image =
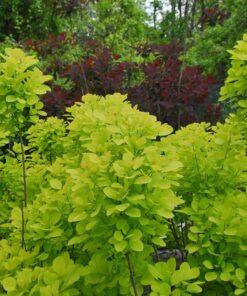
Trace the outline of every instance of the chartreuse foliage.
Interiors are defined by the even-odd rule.
[[[63,153],[63,143],[65,135],[66,129],[63,120],[54,117],[50,117],[45,120],[39,120],[35,125],[31,126],[28,132],[29,148],[35,149],[43,160],[43,161],[52,163],[57,156],[61,156]]]
[[[10,132],[3,129],[2,128],[1,126],[0,129],[0,147],[1,147],[8,143],[9,142],[8,137],[10,133]]]
[[[201,266],[201,276],[205,283],[202,295],[247,295],[247,263],[246,259],[247,243],[247,198],[246,191],[247,183],[246,130],[246,100],[247,90],[246,85],[247,63],[247,46],[245,33],[242,41],[239,42],[231,52],[232,58],[232,66],[229,70],[225,84],[221,90],[221,99],[230,101],[237,109],[237,113],[233,115],[223,124],[218,124],[215,128],[205,124],[193,124],[179,131],[162,142],[164,149],[168,155],[174,154],[174,149],[179,160],[183,163],[182,177],[178,191],[186,202],[186,206],[178,212],[177,216],[186,215],[191,225],[188,235],[189,242],[186,247],[189,254],[188,261],[193,265]]]
[[[18,155],[19,145],[15,144],[10,155],[6,157],[6,163],[2,165],[2,191],[5,197],[5,207],[7,211],[1,220],[5,230],[1,244],[1,269],[0,278],[2,286],[2,293],[12,295],[128,295],[142,292],[142,279],[146,272],[148,264],[152,264],[152,255],[155,246],[165,246],[164,238],[169,234],[168,219],[172,219],[174,208],[182,203],[181,199],[174,194],[171,187],[176,185],[181,165],[176,159],[170,159],[162,154],[156,139],[172,132],[171,128],[158,122],[154,117],[133,108],[125,101],[126,97],[117,93],[105,98],[89,95],[83,98],[84,102],[80,103],[69,109],[68,136],[64,142],[65,128],[63,121],[53,118],[39,122],[28,130],[29,145],[25,146],[28,204],[24,209],[18,206],[18,199],[22,197],[22,167],[18,157],[12,159],[11,154]],[[24,229],[25,245],[20,245]],[[23,230],[23,220],[26,226]]]
[[[43,105],[39,100],[39,95],[44,93],[50,88],[43,84],[52,77],[46,76],[36,67],[38,61],[34,57],[28,56],[19,48],[14,49],[6,48],[5,55],[1,54],[0,71],[0,108],[1,134],[1,146],[8,143],[10,138],[14,138],[18,137],[18,143],[14,143],[10,152],[14,158],[7,155],[3,156],[4,164],[1,163],[1,183],[0,187],[1,193],[1,222],[6,222],[5,219],[9,217],[8,213],[8,209],[12,207],[15,203],[20,206],[23,202],[26,206],[28,197],[26,187],[26,152],[29,148],[24,146],[24,134],[26,129],[31,123],[35,122],[39,119],[39,115],[46,115],[42,110]],[[24,230],[24,222],[22,225]]]
[[[140,295],[142,290],[141,279],[146,270],[147,264],[152,262],[153,245],[166,246],[162,238],[167,236],[169,230],[167,220],[173,217],[173,209],[183,202],[173,192],[170,188],[178,178],[178,170],[182,164],[163,156],[155,141],[158,136],[169,134],[172,130],[169,126],[161,124],[152,116],[132,108],[129,103],[125,102],[126,96],[115,94],[104,98],[91,95],[83,97],[84,103],[80,103],[69,109],[70,120],[63,158],[58,159],[46,174],[47,182],[43,182],[43,189],[32,205],[27,208],[28,221],[26,227],[26,245],[31,248],[38,244],[45,251],[44,256],[49,256],[60,251],[64,244],[73,251],[74,256],[84,263],[83,273],[85,285],[81,287],[84,295],[108,295],[109,291],[114,295],[122,294],[129,295],[131,290],[128,267],[126,256],[131,262],[131,266],[137,273],[136,284]],[[13,231],[18,237],[21,231],[20,218],[21,212],[15,208],[15,214],[12,218],[12,224],[17,228]]]
[[[181,173],[183,177],[177,190],[186,202],[185,207],[178,211],[177,219],[185,214],[191,225],[188,235],[188,243],[186,247],[189,254],[188,259],[190,263],[201,267],[201,278],[205,283],[202,295],[224,295],[246,295],[247,288],[246,283],[247,266],[246,261],[247,236],[246,229],[247,201],[246,194],[247,178],[246,171],[247,163],[245,142],[241,133],[242,128],[236,124],[235,120],[230,119],[224,125],[220,124],[211,128],[206,124],[193,124],[179,131],[162,142],[165,152],[169,155],[175,153],[183,164],[183,169]]]
[[[235,105],[238,109],[236,121],[236,124],[239,124],[241,126],[246,139],[247,141],[247,126],[246,122],[247,116],[247,34],[244,33],[243,40],[239,41],[238,42],[234,49],[229,51],[231,55],[232,63],[231,67],[228,72],[228,75],[226,79],[225,84],[221,89],[221,100],[227,100]]]
[[[43,296],[50,295],[64,295],[62,296],[78,295],[78,290],[75,284],[79,279],[81,275],[81,267],[70,259],[68,253],[63,253],[54,259],[49,266],[42,267],[38,265],[34,266],[37,261],[36,256],[39,256],[39,248],[34,248],[33,252],[27,252],[19,247],[18,244],[10,245],[6,240],[2,240],[0,244],[1,261],[0,263],[1,271],[0,276],[3,277],[1,284],[3,289],[7,295],[39,295]],[[12,259],[8,259],[10,255]],[[15,272],[15,276],[11,275]]]
[[[32,79],[40,77],[34,87],[23,86],[33,73],[32,67],[28,70],[20,61],[5,68],[0,80],[2,89],[1,103],[4,110],[0,136],[1,145],[9,144],[0,167],[1,210],[0,215],[1,230],[0,251],[0,294],[14,296],[78,295],[93,296],[141,295],[145,293],[155,296],[187,296],[192,294],[209,295],[247,295],[246,279],[247,219],[246,178],[247,157],[242,124],[238,124],[234,117],[212,128],[206,123],[190,125],[171,135],[172,129],[168,125],[159,123],[155,117],[131,107],[124,95],[118,94],[105,96],[86,95],[81,102],[68,109],[67,121],[54,118],[39,120],[40,108],[38,98],[39,90],[43,92],[47,87],[42,85],[47,79],[40,73]],[[154,253],[159,261],[158,248],[180,249],[183,263],[173,258],[163,262],[154,262]],[[19,101],[7,102],[6,97],[23,98],[25,107],[18,107]],[[30,66],[29,59],[18,50],[18,57]],[[15,78],[16,88],[7,89],[6,74],[11,84]],[[22,142],[8,142],[21,133]],[[9,59],[16,55],[16,51],[7,51]],[[23,208],[23,192],[29,198]],[[29,95],[36,100],[33,106],[29,104]],[[36,123],[24,134],[31,121]],[[30,114],[34,108],[36,113]],[[21,75],[20,68],[24,69]]]
[[[8,129],[18,131],[28,122],[26,121],[36,122],[39,115],[44,115],[46,114],[42,111],[43,105],[39,100],[38,95],[46,93],[50,88],[43,83],[51,79],[51,77],[47,75],[43,75],[41,71],[35,66],[38,62],[35,57],[26,55],[20,48],[13,49],[7,48],[5,51],[5,55],[1,55],[0,72],[0,119],[2,124],[7,126]]]
[[[189,282],[193,280],[197,279],[200,273],[199,268],[195,267],[191,269],[187,262],[182,263],[178,270],[176,270],[176,261],[173,257],[166,262],[159,262],[154,265],[148,265],[148,270],[142,282],[147,285],[151,285],[152,291],[150,295],[155,296],[172,295],[176,296],[181,295],[188,295],[200,293],[203,289],[199,285],[203,283],[199,281]]]
[[[210,197],[215,198],[220,194],[225,194],[232,190],[239,189],[246,186],[246,174],[244,173],[246,166],[245,147],[241,133],[241,127],[236,126],[230,119],[224,124],[219,123],[214,128],[205,123],[199,124],[192,124],[172,135],[161,143],[167,153],[176,155],[183,164],[183,177],[180,183],[179,190],[185,200],[191,202],[192,193],[202,197]]]
[[[222,100],[230,98],[235,101],[242,98],[246,99],[245,97],[247,94],[246,78],[247,72],[247,34],[244,33],[243,40],[239,41],[233,50],[228,50],[231,55],[232,62],[232,66],[228,72],[228,76],[225,82],[225,86],[221,90],[221,96]],[[243,102],[240,101],[240,107]]]

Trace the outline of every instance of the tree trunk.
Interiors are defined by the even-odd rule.
[[[190,33],[192,33],[193,29],[194,31],[195,23],[195,16],[196,8],[197,0],[194,0],[193,3],[191,11],[191,18],[190,29]]]
[[[171,11],[174,16],[176,13],[176,0],[171,0],[170,3],[171,7]]]
[[[204,0],[201,0],[201,19],[204,15],[205,11],[205,5]],[[201,23],[201,31],[205,30],[204,29],[204,25],[205,24]]]
[[[186,0],[185,7],[184,17],[187,18],[189,10],[189,1],[191,0]]]
[[[179,15],[180,21],[182,18],[182,0],[178,0],[178,5]]]

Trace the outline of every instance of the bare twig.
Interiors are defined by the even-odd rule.
[[[178,248],[181,252],[182,258],[182,260],[184,260],[184,256],[182,244],[181,246],[180,242],[180,238],[177,232],[176,227],[176,226],[173,220],[171,219],[170,229],[171,229],[173,236],[177,246],[177,250]]]
[[[129,253],[127,253],[125,254],[128,266],[130,276],[131,282],[133,288],[134,294],[136,296],[138,296],[137,290],[136,286],[134,273],[131,263],[129,255]]]
[[[24,146],[23,140],[22,131],[19,132],[20,136],[21,154],[22,170],[23,188],[23,199],[21,203],[22,226],[21,233],[21,244],[22,248],[26,248],[25,243],[25,223],[24,210],[24,206],[26,209],[27,205],[27,190],[26,171],[26,162]]]
[[[24,210],[24,203],[22,200],[21,206],[21,210],[22,222],[21,237],[21,247],[26,249],[25,238],[25,225]]]
[[[153,246],[156,258],[156,259],[159,263],[160,260],[160,257],[156,246],[154,244]]]
[[[21,151],[22,165],[22,169],[23,175],[22,173],[23,181],[23,190],[24,204],[26,208],[27,205],[27,190],[26,173],[26,167],[25,160],[26,162],[25,155],[24,146],[22,133],[20,130],[20,139]]]

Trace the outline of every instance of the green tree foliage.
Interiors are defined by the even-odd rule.
[[[0,40],[12,36],[16,41],[33,37],[40,38],[45,37],[49,33],[58,33],[70,17],[73,12],[80,7],[80,1],[62,0],[61,1],[55,0],[10,0],[12,1],[5,0],[0,1]]]
[[[20,37],[29,36],[33,36],[35,32],[41,32],[42,30],[46,31],[46,28],[44,28],[44,8],[43,1],[38,0],[32,1],[28,1],[12,0],[14,1],[2,0],[0,6],[0,27],[1,33],[0,37],[1,39],[9,35],[13,36],[15,39],[19,39]]]
[[[206,26],[202,32],[195,32],[191,38],[192,46],[188,50],[186,54],[186,61],[191,65],[200,65],[206,73],[211,73],[224,78],[226,69],[229,68],[229,56],[226,50],[232,48],[236,42],[236,41],[240,39],[247,29],[247,13],[245,1],[241,0],[235,1],[227,1],[222,4],[220,2],[220,9],[229,13],[229,17],[222,23],[217,23],[213,26]]]
[[[107,46],[118,53],[125,53],[128,55],[134,52],[134,48],[140,44],[145,42],[145,27],[146,29],[145,21],[147,18],[146,14],[141,5],[141,0],[121,0],[117,1],[111,0],[101,0],[92,5],[92,12],[93,16],[87,25],[91,30],[90,34],[95,39],[102,41]]]

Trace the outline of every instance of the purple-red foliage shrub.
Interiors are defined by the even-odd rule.
[[[70,37],[64,32],[63,32],[58,35],[54,35],[50,34],[43,40],[36,40],[30,39],[26,40],[24,46],[26,49],[30,49],[36,51],[39,55],[41,57],[46,57],[49,55],[56,53],[56,52],[58,48],[60,49],[64,46],[73,44],[74,40],[74,39]]]
[[[229,17],[229,13],[226,12],[222,10],[217,6],[215,6],[211,8],[207,8],[203,10],[203,13],[199,21],[203,27],[207,24],[207,25],[214,26],[217,24],[221,24]]]
[[[51,84],[52,90],[43,97],[45,108],[49,115],[54,115],[61,116],[64,112],[67,106],[71,106],[75,102],[80,100],[81,96],[87,93],[91,93],[101,95],[112,94],[116,92],[127,93],[129,98],[133,105],[137,103],[141,110],[147,111],[157,116],[159,120],[170,123],[175,129],[181,126],[196,121],[216,121],[220,116],[220,107],[212,101],[210,94],[211,90],[216,81],[210,76],[203,76],[201,69],[198,67],[184,67],[179,57],[182,52],[182,46],[177,41],[164,45],[146,45],[137,49],[138,53],[146,58],[151,52],[155,57],[152,62],[144,62],[140,64],[121,61],[120,56],[112,53],[108,48],[96,41],[88,41],[83,44],[84,57],[71,63],[59,59],[59,55],[52,63],[47,66],[46,71],[71,82],[72,87],[66,90],[62,85]],[[75,38],[69,37],[62,33],[58,36],[50,36],[42,42],[38,41],[28,41],[29,46],[36,51],[43,57],[47,55],[55,54],[57,49],[61,51],[61,47],[72,46],[76,43]],[[138,69],[142,74],[142,78],[141,82],[134,86],[131,82],[131,75]]]
[[[159,120],[170,123],[175,128],[197,121],[214,121],[218,119],[220,115],[220,107],[212,102],[210,95],[210,91],[216,81],[210,76],[203,77],[200,67],[187,67],[182,68],[182,62],[178,59],[182,49],[179,44],[175,43],[170,45],[150,47],[150,51],[158,56],[152,63],[143,64],[142,67],[144,74],[144,79],[141,84],[136,86],[129,90],[129,97],[132,102],[138,104],[140,108],[157,116]]]
[[[94,93],[101,95],[111,94],[120,90],[122,87],[123,82],[125,78],[125,68],[126,66],[124,62],[117,62],[117,58],[107,48],[103,48],[95,53],[83,60],[79,61],[67,66],[67,68],[63,71],[62,76],[69,78],[74,82],[75,88],[76,93],[84,94],[89,92]]]
[[[115,92],[121,92],[123,86],[123,82],[125,78],[126,63],[118,61],[119,56],[112,54],[110,50],[100,45],[96,42],[90,42],[85,45],[85,51],[88,55],[75,62],[66,64],[62,63],[59,65],[54,63],[54,70],[62,78],[70,80],[73,86],[71,90],[66,90],[61,87],[54,86],[51,92],[46,94],[43,100],[45,102],[47,114],[59,114],[64,111],[67,106],[71,106],[75,102],[81,99],[81,96],[87,93],[93,93],[101,95],[112,94]],[[60,104],[58,103],[60,94],[61,94],[60,100]]]

